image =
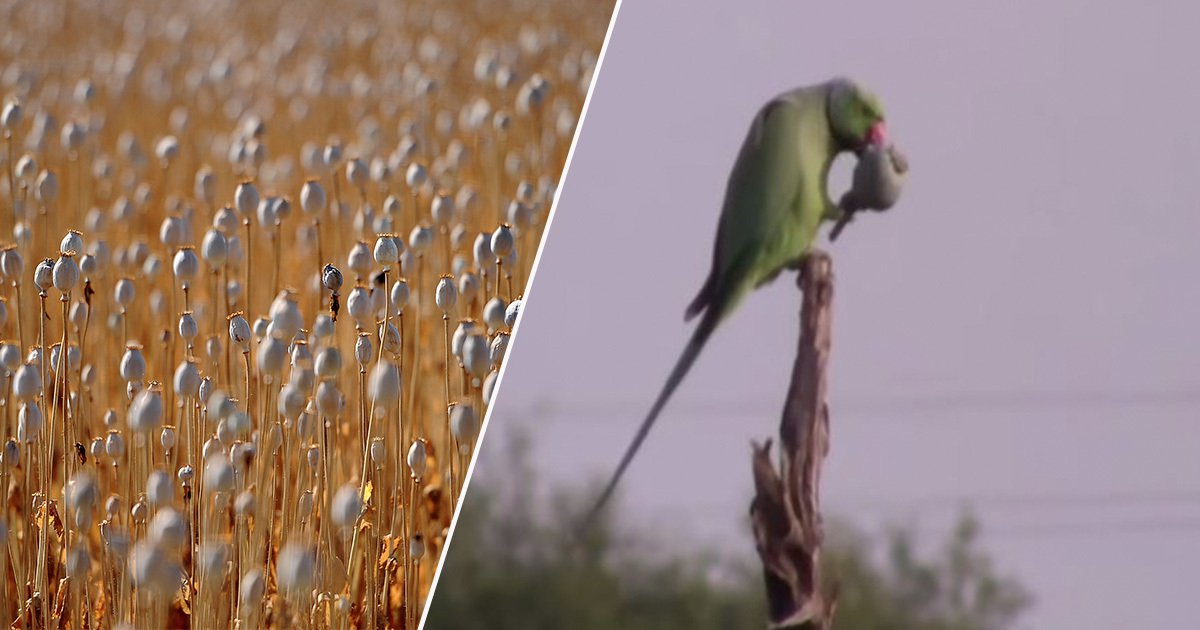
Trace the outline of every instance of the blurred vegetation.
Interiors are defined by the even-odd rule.
[[[476,476],[455,533],[428,618],[429,629],[660,629],[685,628],[692,630],[766,627],[765,602],[757,558],[731,564],[706,552],[690,555],[665,550],[654,534],[617,524],[612,510],[583,545],[576,542],[574,531],[580,515],[594,497],[594,487],[552,488],[544,493],[528,461],[528,439],[521,437],[509,443],[504,476],[482,464]],[[838,604],[835,627],[871,630],[999,630],[1012,627],[1032,601],[1019,581],[998,574],[988,556],[979,549],[979,526],[971,517],[963,517],[953,533],[924,555],[911,530],[893,529],[879,542],[842,523],[830,524],[825,559],[837,581]]]

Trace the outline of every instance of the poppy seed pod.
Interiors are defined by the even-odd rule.
[[[345,171],[345,175],[348,182],[356,188],[362,189],[367,183],[369,176],[369,171],[367,165],[361,159],[356,157],[347,161]]]
[[[142,273],[146,278],[147,280],[154,281],[160,272],[163,265],[156,255],[149,255],[144,261],[142,265]]]
[[[195,362],[190,360],[185,360],[179,364],[174,374],[173,383],[175,392],[181,396],[189,398],[197,396],[201,380],[200,372]]]
[[[88,254],[81,257],[79,261],[80,270],[82,274],[89,277],[96,274],[98,270],[98,262],[95,256]]]
[[[316,395],[316,400],[318,411],[325,416],[335,416],[341,411],[344,401],[342,394],[338,389],[334,381],[330,380],[324,380],[317,386]]]
[[[212,205],[215,201],[216,179],[212,169],[207,165],[203,165],[197,171],[194,180],[194,193],[196,198],[208,205]]]
[[[374,404],[385,409],[391,409],[398,403],[401,393],[401,376],[399,368],[392,362],[386,359],[379,362],[373,367],[369,381],[369,394]]]
[[[260,341],[267,336],[271,329],[271,323],[269,319],[265,317],[258,317],[252,326],[253,334],[256,339]]]
[[[309,349],[307,341],[299,332],[293,339],[290,351],[290,363],[293,369],[311,368],[314,363],[314,357]]]
[[[314,368],[316,368],[317,376],[323,379],[337,378],[337,374],[342,371],[342,352],[332,345],[318,350],[317,354],[317,358],[314,362]]]
[[[146,434],[156,429],[161,425],[164,413],[164,405],[161,393],[155,386],[138,392],[130,406],[127,418],[127,422],[130,428],[136,432]]]
[[[315,548],[305,546],[295,542],[289,542],[283,546],[279,553],[276,567],[278,584],[285,593],[303,593],[310,590],[316,581],[317,561],[317,554]]]
[[[347,267],[361,276],[370,271],[373,259],[371,251],[367,243],[360,241],[354,244],[347,256]]]
[[[189,536],[187,524],[181,514],[169,507],[161,507],[151,521],[148,527],[149,538],[161,547],[168,549],[174,552],[179,550],[188,542]]]
[[[232,490],[234,482],[234,471],[227,457],[222,453],[206,458],[204,469],[204,486],[206,491],[225,492]]]
[[[377,466],[382,466],[386,459],[386,447],[382,437],[376,437],[372,439],[370,446],[370,456],[373,463]]]
[[[275,212],[276,208],[275,203],[277,198],[270,196],[261,199],[259,203],[256,207],[256,214],[259,225],[269,227],[275,224],[277,216]]]
[[[34,184],[37,199],[44,204],[52,204],[57,198],[59,190],[59,184],[57,176],[53,171],[43,170],[39,174]]]
[[[372,301],[369,292],[363,287],[355,287],[350,293],[346,301],[346,309],[349,315],[355,320],[361,324],[368,322],[371,318]]]
[[[483,383],[482,390],[483,402],[485,406],[490,406],[492,403],[492,398],[497,380],[498,380],[498,371],[494,370],[488,374]]]
[[[229,317],[229,334],[232,342],[239,347],[243,353],[248,352],[250,341],[252,336],[252,332],[248,323],[240,311],[233,314]]]
[[[117,304],[126,309],[133,301],[136,295],[135,286],[130,278],[121,278],[116,283],[114,290],[114,298]]]
[[[171,162],[179,155],[179,140],[170,134],[159,139],[155,146],[155,156],[164,164]]]
[[[255,496],[252,491],[246,490],[238,494],[234,502],[234,509],[236,514],[241,518],[245,518],[256,515],[256,501]]]
[[[63,238],[60,243],[59,252],[73,252],[77,254],[84,252],[84,245],[81,233],[76,230],[70,230]]]
[[[190,343],[198,336],[198,325],[191,311],[185,311],[180,316],[177,328],[179,334],[181,338]]]
[[[340,164],[343,158],[343,152],[340,144],[332,143],[325,146],[323,153],[323,161],[327,167],[332,167]]]
[[[141,347],[136,345],[128,345],[122,357],[119,367],[119,373],[125,382],[140,382],[144,379],[146,372],[146,361],[141,351]]]
[[[428,175],[425,167],[421,164],[417,162],[412,162],[408,167],[405,174],[405,181],[410,189],[416,189],[423,185],[427,181]]]
[[[34,285],[41,291],[48,291],[53,284],[53,270],[55,263],[52,259],[46,258],[41,261],[34,270]]]
[[[364,366],[369,363],[372,355],[372,344],[369,335],[365,332],[359,334],[356,340],[354,351],[356,361],[360,367]]]
[[[176,277],[185,285],[195,278],[199,270],[199,260],[194,250],[189,247],[178,249],[173,259],[173,271]]]
[[[467,454],[474,443],[479,429],[478,417],[472,405],[462,404],[455,404],[450,413],[450,420],[451,432],[458,443],[461,454]]]
[[[247,602],[255,602],[261,600],[265,592],[265,579],[262,569],[255,567],[246,572],[242,577],[239,588],[239,593],[242,601]]]
[[[433,232],[428,226],[419,225],[414,227],[410,233],[409,242],[409,246],[415,251],[420,253],[427,249],[432,244],[433,238]]]
[[[338,293],[343,285],[343,278],[342,274],[337,268],[330,264],[326,264],[322,272],[322,284],[328,290],[334,293]]]
[[[18,178],[27,183],[31,181],[38,174],[38,166],[36,161],[32,155],[26,154],[18,158],[15,167],[15,173]]]
[[[320,213],[325,209],[327,201],[325,191],[318,181],[309,179],[303,184],[300,194],[300,202],[302,211],[308,214],[316,214]]]
[[[385,267],[393,265],[398,261],[400,253],[394,236],[390,234],[379,234],[374,249],[373,254],[375,262]]]
[[[420,440],[415,440],[408,451],[406,461],[410,469],[412,477],[416,479],[422,478],[425,473],[427,464],[427,453],[425,443]]]
[[[20,448],[18,443],[14,438],[9,438],[4,445],[2,455],[2,462],[5,467],[11,470],[18,466],[20,462]]]
[[[518,201],[514,200],[509,205],[506,213],[508,222],[519,230],[527,229],[532,224],[533,213],[531,208],[527,205]]]
[[[279,294],[271,304],[270,311],[271,322],[274,327],[273,332],[275,336],[285,339],[290,339],[294,337],[303,325],[303,318],[298,305],[292,293],[285,290]]]
[[[419,561],[424,556],[425,548],[424,538],[422,534],[418,533],[411,538],[409,549],[409,557],[415,561]]]
[[[249,217],[254,213],[260,202],[260,197],[258,191],[253,182],[249,181],[240,182],[235,190],[235,208],[242,217]]]
[[[180,246],[184,243],[186,229],[183,219],[177,216],[167,216],[163,220],[160,226],[159,235],[160,242],[169,248],[175,248]]]
[[[300,496],[297,509],[299,521],[302,523],[306,522],[308,518],[312,513],[314,501],[313,498],[313,493],[311,489],[305,489],[301,496]]]
[[[234,210],[230,206],[226,206],[219,209],[214,215],[212,223],[212,227],[216,229],[229,239],[236,233],[240,226],[240,222]]]
[[[313,328],[313,335],[318,339],[324,339],[330,337],[334,332],[334,323],[332,319],[329,315],[323,313],[316,316]]]
[[[201,247],[201,254],[207,264],[214,268],[218,268],[225,264],[228,256],[228,243],[225,235],[215,228],[210,228],[205,234],[202,240]]]
[[[509,304],[505,312],[505,323],[510,329],[514,328],[519,319],[522,306],[522,299],[518,299]]]
[[[400,268],[401,272],[413,272],[416,259],[416,253],[411,248],[407,248],[401,253],[400,262]]]
[[[30,443],[37,440],[43,427],[43,415],[41,409],[34,401],[30,400],[31,401],[23,402],[18,412],[18,426],[17,437],[21,442]]]
[[[268,336],[258,345],[256,360],[257,366],[262,373],[274,376],[278,376],[281,372],[287,356],[287,349],[284,341],[272,336]]]
[[[295,420],[304,409],[307,402],[307,398],[304,391],[290,383],[281,390],[278,403],[278,412],[288,420]]]
[[[393,216],[401,212],[402,204],[398,197],[394,195],[388,195],[385,199],[383,205],[383,210],[386,215]]]
[[[21,363],[20,349],[15,343],[7,342],[5,343],[0,343],[0,367],[9,372],[15,372],[20,367]]]
[[[510,335],[504,332],[500,332],[492,339],[490,351],[492,366],[497,369],[503,360],[508,348],[510,339]]]
[[[463,365],[473,377],[481,379],[486,375],[491,366],[491,355],[486,336],[478,334],[471,334],[464,340],[462,356]]]
[[[0,254],[0,271],[6,277],[13,280],[19,279],[24,270],[24,265],[23,258],[18,249],[14,245],[4,249]]]
[[[339,488],[333,498],[331,510],[332,521],[341,527],[350,527],[356,522],[362,509],[363,504],[357,488],[349,483]]]
[[[13,100],[8,100],[0,113],[0,126],[2,126],[7,130],[13,130],[20,125],[23,119],[23,108],[20,102]]]
[[[155,470],[150,473],[146,483],[147,498],[151,504],[156,507],[165,506],[169,505],[174,499],[174,485],[169,475],[160,470]]]
[[[26,402],[31,402],[38,396],[42,394],[42,379],[39,369],[33,365],[29,364],[24,364],[19,367],[12,382],[12,390],[14,395],[20,400]]]
[[[461,364],[462,350],[463,344],[468,336],[475,332],[477,325],[475,321],[470,319],[466,319],[460,321],[451,338],[451,351],[454,356],[458,357]]]
[[[378,332],[381,345],[385,351],[394,355],[398,355],[401,349],[400,340],[400,334],[395,325],[389,322],[380,322]]]
[[[448,315],[453,312],[457,303],[457,288],[455,285],[453,276],[447,274],[441,277],[435,291],[435,301],[438,307],[444,314]]]
[[[272,213],[277,220],[282,221],[287,219],[291,214],[291,210],[292,208],[290,199],[287,197],[275,197],[272,201]]]
[[[510,227],[508,224],[502,224],[492,233],[490,244],[492,251],[497,258],[504,258],[512,251],[515,245],[514,236]]]
[[[487,302],[484,307],[483,314],[484,320],[488,327],[493,330],[498,330],[506,326],[505,317],[507,306],[503,299],[499,297],[494,297]]]
[[[170,452],[175,446],[177,442],[177,433],[175,427],[171,425],[165,425],[160,432],[160,444],[166,452]]]
[[[455,205],[454,200],[449,194],[442,192],[435,196],[431,203],[431,215],[436,225],[443,226],[448,224],[453,218],[455,210]]]
[[[459,277],[458,282],[458,289],[460,294],[465,301],[469,301],[473,300],[474,296],[478,294],[480,287],[480,281],[477,275],[469,271],[463,271]]]
[[[112,460],[118,460],[124,455],[125,449],[124,439],[121,433],[115,430],[110,430],[107,435],[105,441],[105,454]]]
[[[397,313],[402,313],[409,302],[410,294],[409,288],[406,279],[400,278],[392,285],[390,293],[390,300],[393,308]]]
[[[81,581],[86,580],[91,568],[91,558],[85,545],[76,543],[67,553],[66,564],[67,575],[73,580],[77,580]]]

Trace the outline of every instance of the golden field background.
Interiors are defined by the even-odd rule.
[[[0,436],[5,440],[0,481],[6,492],[0,525],[0,619],[16,628],[207,627],[415,627],[494,382],[608,23],[612,5],[592,2],[174,2],[116,1],[0,4],[0,94],[4,99],[0,184],[0,272]]]

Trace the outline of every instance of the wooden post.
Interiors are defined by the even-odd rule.
[[[819,504],[819,491],[821,468],[829,446],[829,419],[826,401],[828,360],[830,355],[833,287],[832,260],[823,251],[813,251],[801,264],[798,283],[803,291],[799,344],[780,426],[781,461],[778,470],[770,454],[771,440],[753,447],[752,466],[756,491],[750,510],[754,537],[763,568],[771,628],[826,630],[831,627],[837,596],[825,589],[820,567],[823,530]]]

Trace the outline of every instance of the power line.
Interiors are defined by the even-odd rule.
[[[1152,491],[1121,491],[1090,493],[1036,493],[1030,494],[986,493],[967,495],[932,495],[924,497],[901,499],[882,497],[864,497],[829,500],[833,506],[857,509],[935,510],[968,507],[977,507],[989,509],[1015,508],[1020,509],[1071,509],[1173,505],[1200,505],[1200,490],[1176,492]]]
[[[1108,391],[1086,391],[966,392],[955,394],[924,396],[885,396],[832,399],[830,403],[833,414],[870,417],[889,420],[895,418],[916,419],[920,416],[934,417],[972,413],[1020,413],[1096,409],[1168,407],[1200,407],[1200,390],[1180,389],[1174,390],[1114,392]],[[529,406],[525,411],[508,412],[503,415],[529,415],[537,417],[537,422],[572,423],[606,423],[615,417],[634,417],[644,411],[645,401],[629,399],[608,401],[546,401]],[[737,417],[778,415],[784,401],[767,401],[759,399],[726,399],[703,402],[679,401],[668,413],[695,418],[698,422],[715,422]]]

